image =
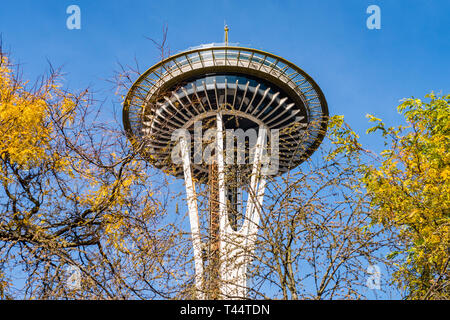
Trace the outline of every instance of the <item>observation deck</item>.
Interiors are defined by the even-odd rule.
[[[194,122],[199,121],[206,123],[214,118],[219,109],[224,116],[224,129],[255,129],[262,128],[279,130],[279,175],[297,166],[311,155],[320,144],[326,132],[328,112],[327,102],[320,88],[306,72],[287,60],[270,53],[255,49],[225,45],[204,45],[174,55],[158,63],[142,74],[132,86],[124,102],[123,115],[124,126],[130,140],[135,148],[139,148],[140,153],[157,167],[177,176],[183,177],[183,167],[172,163],[170,159],[174,142],[170,139],[176,129],[186,129],[194,133]],[[208,166],[192,163],[192,173],[199,181],[208,177]]]

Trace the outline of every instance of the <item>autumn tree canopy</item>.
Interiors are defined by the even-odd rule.
[[[126,141],[122,132],[101,118],[99,106],[94,104],[90,93],[87,89],[77,93],[69,92],[63,88],[58,70],[51,70],[49,76],[41,79],[33,86],[19,78],[20,71],[2,52],[0,63],[0,179],[1,183],[0,206],[0,289],[1,297],[43,298],[122,298],[158,295],[157,290],[145,284],[162,276],[160,260],[170,240],[170,228],[166,226],[167,235],[160,233],[156,238],[154,224],[164,216],[165,206],[152,195],[158,192],[158,186],[153,185],[144,162],[136,160],[133,153],[126,146]],[[65,272],[68,266],[79,269],[81,280],[81,287],[74,291],[66,285],[67,276]],[[15,277],[22,272],[25,281],[24,292],[14,288]]]
[[[0,63],[0,217],[0,298],[81,299],[112,299],[193,298],[193,278],[192,243],[186,227],[187,208],[163,173],[155,171],[132,150],[120,124],[112,120],[112,110],[94,100],[88,89],[76,93],[64,88],[59,72],[54,70],[33,85],[19,78],[20,70],[2,52]],[[298,168],[268,182],[266,199],[259,211],[261,222],[256,251],[249,272],[251,298],[312,299],[359,299],[369,297],[366,285],[368,265],[377,264],[395,272],[391,281],[406,293],[407,298],[440,299],[448,297],[449,193],[450,96],[440,97],[431,94],[426,101],[408,98],[399,108],[408,124],[389,128],[379,119],[369,116],[376,125],[371,131],[381,132],[386,150],[379,156],[360,143],[357,135],[340,115],[331,117],[325,141],[314,155]],[[80,287],[67,286],[67,266],[77,267],[81,274]],[[118,76],[125,92],[140,73],[127,71]],[[382,290],[388,296],[394,288],[384,281]],[[16,285],[19,273],[25,281],[20,289]],[[199,189],[198,196],[207,199],[208,191]],[[200,200],[200,209],[207,210]]]
[[[424,100],[411,98],[406,100],[398,107],[398,111],[403,115],[406,121],[405,125],[387,127],[379,118],[369,115],[370,121],[376,124],[369,132],[380,132],[385,142],[386,149],[381,152],[382,160],[381,165],[366,167],[364,181],[372,205],[374,222],[380,223],[386,228],[393,228],[398,232],[400,248],[390,254],[391,258],[401,255],[394,281],[408,293],[408,298],[419,299],[450,299],[449,282],[450,206],[450,95],[440,97],[431,92]]]

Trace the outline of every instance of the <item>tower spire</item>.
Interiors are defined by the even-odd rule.
[[[225,24],[224,28],[225,34],[225,45],[228,46],[228,33],[229,29],[227,25]]]

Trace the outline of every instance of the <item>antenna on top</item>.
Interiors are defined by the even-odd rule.
[[[225,24],[224,28],[225,34],[225,41],[224,41],[226,46],[228,46],[228,33],[229,29],[227,25]]]

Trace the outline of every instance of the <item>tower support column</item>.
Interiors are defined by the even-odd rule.
[[[217,127],[215,161],[210,166],[210,226],[209,261],[208,268],[209,282],[206,286],[202,255],[203,247],[200,235],[198,209],[190,159],[190,147],[185,137],[181,137],[180,143],[190,221],[194,255],[196,299],[245,299],[247,295],[247,267],[253,256],[260,218],[260,213],[266,182],[266,178],[262,171],[262,160],[265,143],[265,130],[260,128],[256,144],[253,149],[253,161],[244,222],[238,230],[234,230],[230,222],[227,207],[223,135],[223,121],[221,112],[218,112],[216,117]]]
[[[194,257],[196,298],[200,300],[205,299],[204,291],[205,287],[204,278],[204,271],[202,255],[202,245],[200,233],[198,210],[195,188],[195,184],[192,176],[192,172],[190,156],[190,144],[187,143],[186,138],[182,136],[180,140],[181,154],[183,164],[184,176],[189,214],[189,217],[191,229],[191,235],[193,246]]]
[[[221,282],[220,291],[222,299],[243,299],[247,298],[247,266],[251,262],[254,250],[260,217],[260,210],[263,199],[266,181],[265,176],[261,173],[263,152],[265,145],[265,130],[260,128],[256,144],[254,148],[253,163],[244,222],[241,228],[237,230],[233,230],[227,213],[226,206],[224,168],[222,116],[218,112],[217,119],[217,154],[220,198],[223,203],[223,208],[220,212],[220,253],[221,259],[220,270]]]

